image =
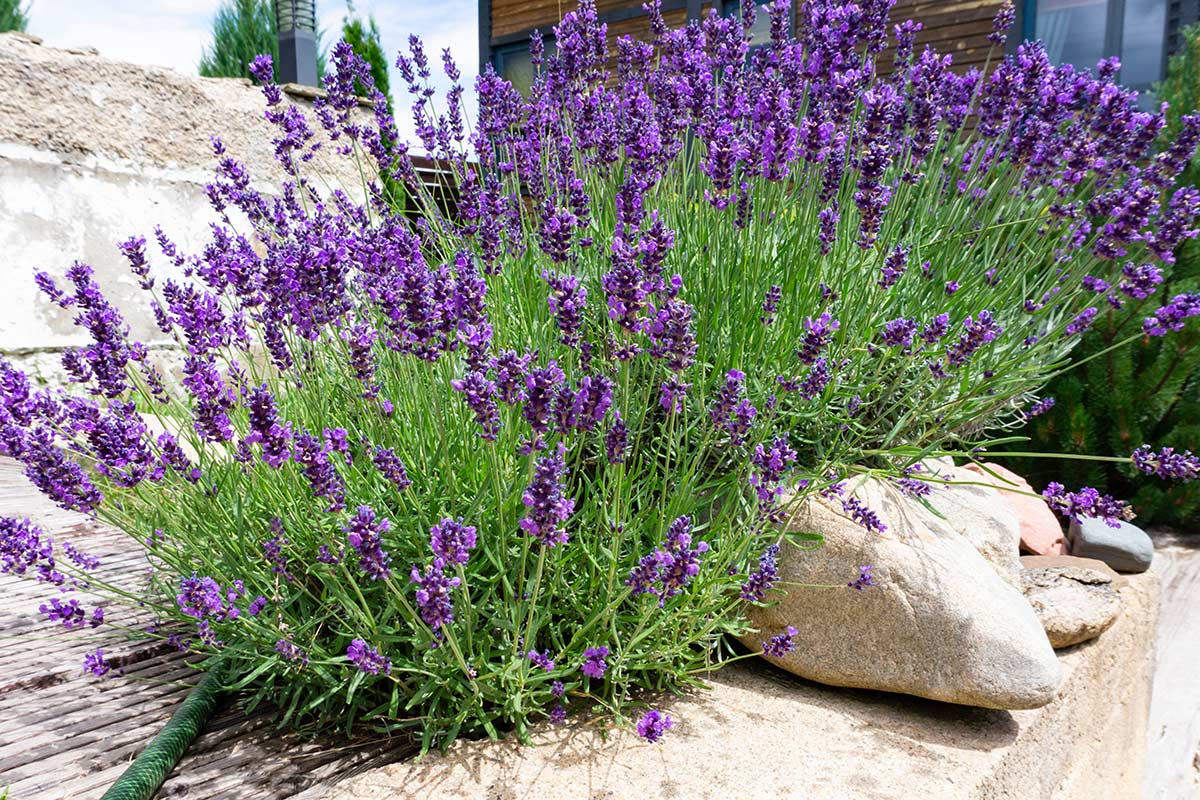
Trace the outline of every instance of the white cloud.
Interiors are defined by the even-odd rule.
[[[172,0],[154,3],[121,0],[99,3],[88,0],[34,0],[30,14],[29,32],[43,38],[48,45],[63,47],[86,46],[95,47],[106,57],[138,63],[161,65],[189,73],[195,73],[202,49],[209,40],[209,24],[220,0]]]
[[[403,136],[414,139],[406,87],[394,66],[396,53],[403,49],[407,52],[409,34],[420,35],[431,64],[431,84],[443,95],[451,86],[442,71],[441,54],[444,48],[449,48],[462,75],[461,81],[466,88],[466,101],[471,102],[473,84],[478,71],[478,3],[473,0],[451,0],[440,2],[409,2],[399,3],[394,0],[355,0],[355,11],[363,17],[374,16],[380,30],[382,43],[390,62],[389,78],[397,116],[397,123]],[[336,0],[324,0],[318,3],[320,24],[326,30],[326,40],[332,43],[338,39],[346,5]]]

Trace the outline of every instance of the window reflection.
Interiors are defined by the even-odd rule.
[[[1123,35],[1121,54],[1122,69],[1120,76],[1122,83],[1138,89],[1146,89],[1161,77],[1163,66],[1163,53],[1166,16],[1166,3],[1162,0],[1125,0]]]
[[[1082,69],[1091,69],[1104,55],[1104,51],[1108,10],[1106,0],[1038,0],[1034,35],[1043,41],[1050,59],[1055,63],[1070,63]],[[1162,0],[1148,0],[1162,4]]]
[[[754,24],[746,31],[750,36],[751,46],[759,46],[770,42],[771,36],[771,24],[767,6],[770,0],[753,0],[758,6]],[[724,10],[725,16],[741,15],[742,0],[724,3]]]

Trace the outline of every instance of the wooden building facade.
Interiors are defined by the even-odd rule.
[[[1144,92],[1164,76],[1167,57],[1180,45],[1180,29],[1200,19],[1200,0],[1016,0],[1017,21],[1009,45],[1024,39],[1042,39],[1053,61],[1091,67],[1102,57],[1116,56],[1122,59],[1121,82]],[[527,86],[532,74],[527,51],[529,39],[534,30],[540,30],[552,48],[552,27],[578,4],[575,0],[479,0],[480,67],[489,62],[520,89]],[[913,18],[924,26],[917,38],[918,48],[930,43],[940,52],[953,54],[956,70],[983,65],[990,47],[987,37],[1001,0],[897,0],[891,16],[894,23]],[[607,23],[611,50],[616,38],[628,34],[645,39],[651,35],[641,0],[596,0],[600,19]],[[741,1],[763,4],[764,0],[661,0],[664,16],[669,25],[679,26],[708,14],[713,9],[722,14],[739,14]],[[756,39],[761,41],[770,35],[765,13],[760,13]]]

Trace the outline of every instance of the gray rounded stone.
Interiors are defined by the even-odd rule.
[[[785,526],[792,531],[823,534],[824,546],[808,551],[784,542],[779,558],[780,588],[775,605],[749,608],[748,617],[759,631],[741,638],[747,646],[761,651],[762,642],[795,626],[797,648],[769,661],[802,677],[828,684],[904,693],[954,703],[1000,709],[1040,708],[1055,698],[1063,674],[1041,624],[1019,590],[1005,581],[969,541],[936,515],[910,500],[891,484],[867,479],[847,487],[889,526],[885,534],[872,533],[849,519],[836,499],[810,498],[796,509]],[[844,587],[865,563],[873,565],[877,585],[860,592]]]
[[[1109,526],[1105,521],[1094,518],[1084,518],[1082,522],[1072,521],[1068,533],[1070,555],[1101,560],[1119,572],[1141,573],[1149,569],[1153,558],[1153,542],[1143,530],[1125,521],[1118,521],[1117,527]]]
[[[1096,570],[1078,567],[1052,567],[1025,570],[1020,574],[1025,595],[1041,622],[1051,644],[1056,649],[1071,646],[1097,637],[1111,626],[1120,613],[1122,606],[1119,592],[1112,586],[1112,576]]]

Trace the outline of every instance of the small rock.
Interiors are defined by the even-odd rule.
[[[1021,574],[1024,594],[1040,620],[1052,646],[1057,649],[1066,647],[1095,638],[1113,624],[1121,610],[1120,595],[1113,586],[1113,578],[1102,571],[1075,566],[1026,569]]]
[[[1037,555],[1061,555],[1067,553],[1066,544],[1061,526],[1053,511],[1025,479],[1002,466],[991,463],[965,465],[963,469],[975,472],[983,481],[997,487],[1019,521],[1021,531],[1020,544],[1022,549]]]
[[[1024,555],[1019,558],[1021,570],[1028,570],[1061,567],[1076,567],[1096,571],[1108,576],[1111,580],[1112,588],[1119,590],[1128,584],[1128,579],[1118,573],[1101,560],[1068,555],[1060,556],[1040,556]]]
[[[1054,700],[1062,677],[1059,663],[1035,614],[1018,589],[1007,583],[964,536],[924,507],[907,498],[890,482],[865,479],[850,483],[846,490],[879,515],[889,528],[882,534],[871,532],[849,519],[838,499],[809,498],[789,517],[790,530],[823,534],[824,546],[805,551],[784,542],[779,558],[780,591],[767,598],[775,605],[748,608],[749,621],[760,630],[742,637],[743,644],[761,652],[763,642],[795,626],[797,648],[769,661],[805,678],[828,684],[904,693],[960,704],[1006,709],[1037,708]],[[843,584],[857,576],[859,565],[873,564],[876,585],[859,592],[846,587],[818,588],[810,584]]]
[[[1072,521],[1069,528],[1070,550],[1073,555],[1101,560],[1119,572],[1142,573],[1150,567],[1153,557],[1153,543],[1149,536],[1137,526],[1118,520],[1118,526],[1114,528],[1101,519],[1086,518],[1080,523]]]

